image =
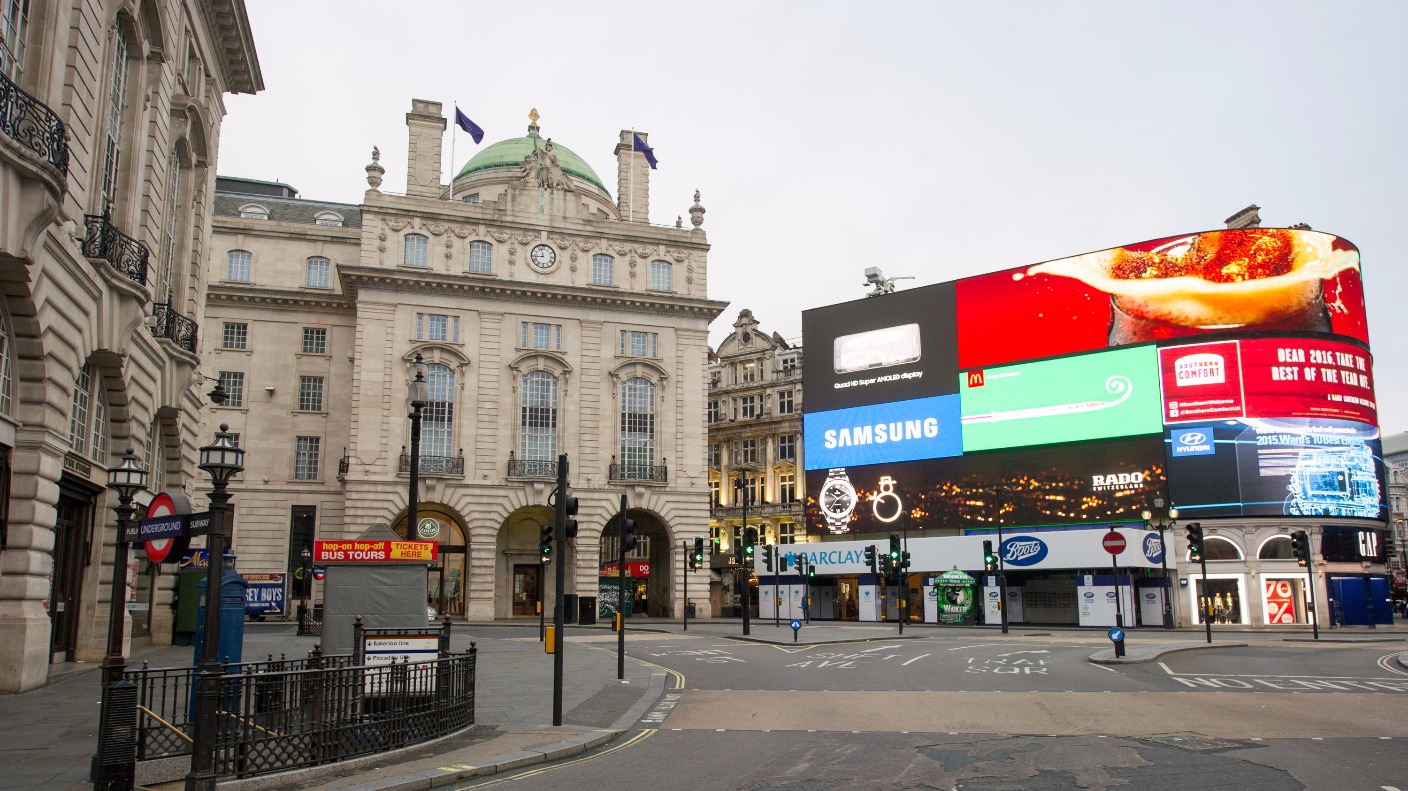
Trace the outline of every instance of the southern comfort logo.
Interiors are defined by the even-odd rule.
[[[1214,353],[1197,353],[1178,358],[1175,362],[1175,372],[1176,384],[1181,387],[1224,383],[1226,375],[1225,361],[1222,355]]]

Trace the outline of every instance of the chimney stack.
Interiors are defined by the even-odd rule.
[[[1225,220],[1226,226],[1229,229],[1259,228],[1261,223],[1259,215],[1259,206],[1253,204],[1239,211]]]
[[[443,133],[447,128],[447,122],[443,116],[441,103],[427,100],[412,99],[412,111],[405,115],[409,133],[406,195],[413,196],[439,198],[442,191],[440,182]]]
[[[623,220],[627,222],[649,222],[649,181],[650,167],[643,153],[634,151],[633,134],[648,144],[648,133],[622,129],[615,151],[618,162],[618,209]]]

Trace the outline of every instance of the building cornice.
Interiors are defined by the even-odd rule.
[[[238,94],[252,94],[264,89],[261,70],[258,60],[244,0],[203,0],[202,4],[207,26],[223,78],[225,91]]]
[[[300,290],[221,284],[211,284],[207,291],[207,304],[226,304],[257,305],[276,307],[291,307],[324,311],[356,313],[355,302],[345,295],[312,293]]]

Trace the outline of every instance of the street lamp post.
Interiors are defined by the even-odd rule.
[[[1007,585],[1005,573],[1005,557],[1002,515],[1002,509],[1004,497],[1008,490],[1007,486],[1000,486],[995,489],[995,497],[997,504],[997,526],[998,544],[997,548],[999,591],[999,606],[1001,618],[1001,633],[1009,634],[1009,616],[1007,606]]]
[[[304,546],[300,553],[301,564],[300,569],[300,577],[301,585],[298,615],[298,625],[301,633],[306,627],[308,612],[308,602],[310,598],[312,581],[310,563],[312,555],[308,547]]]
[[[108,689],[120,681],[125,670],[124,644],[126,595],[129,549],[127,530],[134,513],[133,499],[138,492],[145,490],[148,480],[148,471],[137,465],[134,452],[130,447],[125,453],[121,464],[108,471],[108,487],[118,494],[116,534],[108,631],[108,651],[102,663],[102,686],[105,693],[100,700],[100,722],[107,723],[109,700]],[[115,780],[131,788],[130,765],[104,764],[101,759],[106,752],[105,741],[112,736],[107,728],[100,728],[98,750],[93,760],[93,778],[96,788],[109,788]],[[120,780],[116,775],[126,773],[125,780]]]
[[[207,540],[208,563],[201,661],[194,679],[196,692],[194,727],[190,770],[185,779],[185,791],[214,791],[216,783],[215,762],[215,746],[220,685],[223,669],[218,656],[222,597],[223,558],[230,529],[228,517],[230,495],[227,490],[228,481],[244,469],[244,450],[239,447],[227,424],[221,424],[213,443],[200,448],[198,466],[210,475],[213,484],[210,496],[211,527]],[[222,385],[218,384],[208,397],[217,405],[223,404],[227,397]]]
[[[411,422],[411,447],[409,463],[409,483],[407,527],[406,540],[416,540],[418,536],[418,500],[419,472],[422,412],[429,399],[429,387],[424,376],[425,369],[422,354],[416,353],[414,366],[415,374],[409,386],[409,394],[412,410],[409,415]],[[437,610],[440,617],[445,615],[444,588],[445,577],[444,568],[445,560],[442,556],[440,563]]]
[[[745,547],[744,551],[736,553],[742,559],[740,563],[742,580],[742,591],[741,595],[742,609],[742,634],[746,636],[750,634],[750,588],[751,568],[750,559],[746,552],[746,545],[748,533],[747,508],[749,496],[746,480],[748,469],[743,467],[734,468],[740,477],[734,483],[742,505],[742,527],[740,531],[740,538],[741,546]]]
[[[1178,510],[1171,505],[1164,511],[1164,499],[1156,497],[1153,502],[1154,510],[1143,510],[1141,515],[1147,527],[1156,516],[1161,550],[1161,563],[1163,586],[1163,626],[1167,629],[1173,629],[1175,624],[1172,603],[1173,594],[1167,567],[1168,548],[1165,539],[1165,531],[1175,523],[1178,517]]]

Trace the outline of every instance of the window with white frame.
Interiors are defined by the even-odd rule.
[[[754,418],[758,416],[758,400],[756,395],[746,395],[740,397],[739,401],[740,413],[740,417],[746,419]]]
[[[785,434],[777,436],[777,459],[783,461],[796,461],[796,434]]]
[[[797,499],[795,477],[795,473],[780,473],[778,476],[778,490],[779,502],[786,503],[795,502]]]
[[[756,383],[758,380],[758,369],[756,363],[749,362],[741,365],[739,370],[741,383]]]
[[[428,267],[428,237],[421,234],[412,233],[404,236],[404,243],[403,264],[407,266]]]
[[[12,361],[13,351],[10,332],[4,316],[0,314],[0,413],[11,414],[13,399]]]
[[[719,400],[715,399],[708,401],[707,419],[709,423],[719,423],[722,419]]]
[[[668,291],[672,290],[672,265],[668,262],[660,260],[651,261],[650,280],[650,290]]]
[[[562,350],[562,325],[537,322],[521,322],[520,348],[524,348]]]
[[[30,0],[0,0],[0,73],[9,78],[12,82],[19,83],[26,43]]]
[[[623,356],[639,356],[658,357],[658,334],[653,332],[622,330],[620,334],[619,354]]]
[[[309,354],[327,354],[327,328],[303,327],[302,332],[302,353]]]
[[[797,361],[796,357],[786,357],[782,359],[782,372],[785,374],[792,374],[797,368]]]
[[[594,254],[592,258],[592,278],[591,283],[595,285],[614,285],[614,257],[607,254]]]
[[[655,456],[655,413],[656,387],[652,382],[641,377],[632,377],[622,384],[620,396],[621,409],[620,420],[620,454],[622,469],[627,477],[640,478],[653,476]]]
[[[474,193],[469,195],[464,196],[463,201],[464,203],[472,205],[481,205],[481,198],[479,193]]]
[[[84,455],[101,464],[107,464],[108,438],[106,395],[102,386],[102,376],[85,367],[81,372],[75,384],[71,405],[69,435],[69,445],[76,454]]]
[[[168,172],[166,198],[164,210],[164,228],[161,252],[161,260],[154,291],[157,294],[169,294],[172,287],[171,280],[180,230],[179,218],[182,206],[180,190],[182,180],[181,161],[176,151],[172,151],[168,161]]]
[[[333,227],[342,227],[344,224],[344,218],[338,213],[328,211],[320,212],[315,215],[315,225]]]
[[[244,322],[224,322],[222,326],[222,349],[243,350],[248,348],[248,324]]]
[[[757,464],[759,459],[758,448],[758,440],[754,438],[749,438],[740,440],[737,445],[737,450],[736,457],[739,463],[746,464]]]
[[[227,260],[227,273],[226,280],[234,282],[250,282],[252,278],[252,252],[241,250],[233,250],[228,253]]]
[[[720,499],[721,481],[718,479],[711,479],[709,484],[711,496],[711,506],[716,506],[720,505]]]
[[[296,446],[294,476],[295,480],[316,481],[319,477],[321,437],[299,436],[296,440]]]
[[[797,526],[795,522],[787,521],[776,524],[777,542],[779,545],[786,544],[793,544],[797,543]]]
[[[741,485],[738,477],[734,477],[734,505],[742,505],[746,499],[747,504],[751,506],[759,503],[760,485],[761,476],[757,474],[751,474],[742,479]]]
[[[476,273],[489,274],[493,272],[493,245],[489,242],[481,240],[474,240],[469,243],[469,272]]]
[[[299,376],[299,411],[323,412],[324,377],[320,376]]]
[[[555,461],[557,457],[558,397],[559,392],[558,379],[547,371],[532,371],[523,376],[521,384],[521,402],[519,455],[525,461]]]
[[[454,409],[455,375],[452,369],[442,364],[429,364],[424,367],[429,398],[422,412],[421,456],[451,458],[454,439]]]
[[[328,288],[330,279],[330,260],[320,256],[314,256],[307,259],[306,286],[316,288]]]
[[[459,342],[460,317],[440,314],[416,313],[416,339],[421,340],[444,341]]]
[[[124,27],[120,24],[116,26],[111,64],[112,71],[107,104],[107,117],[104,133],[104,152],[102,193],[105,203],[109,206],[116,201],[121,153],[122,128],[126,109],[125,96],[129,66],[129,49]]]
[[[795,408],[794,393],[793,389],[778,390],[777,397],[778,414],[792,414]]]
[[[721,466],[721,443],[710,443],[708,451],[708,466],[716,469]]]
[[[252,203],[243,205],[239,208],[239,216],[243,219],[268,220],[270,216],[268,209],[261,205]]]
[[[726,525],[714,524],[710,526],[710,536],[714,551],[721,551],[726,531]]]
[[[227,398],[223,407],[238,408],[243,406],[244,372],[220,371],[219,376],[219,381],[226,393]]]

